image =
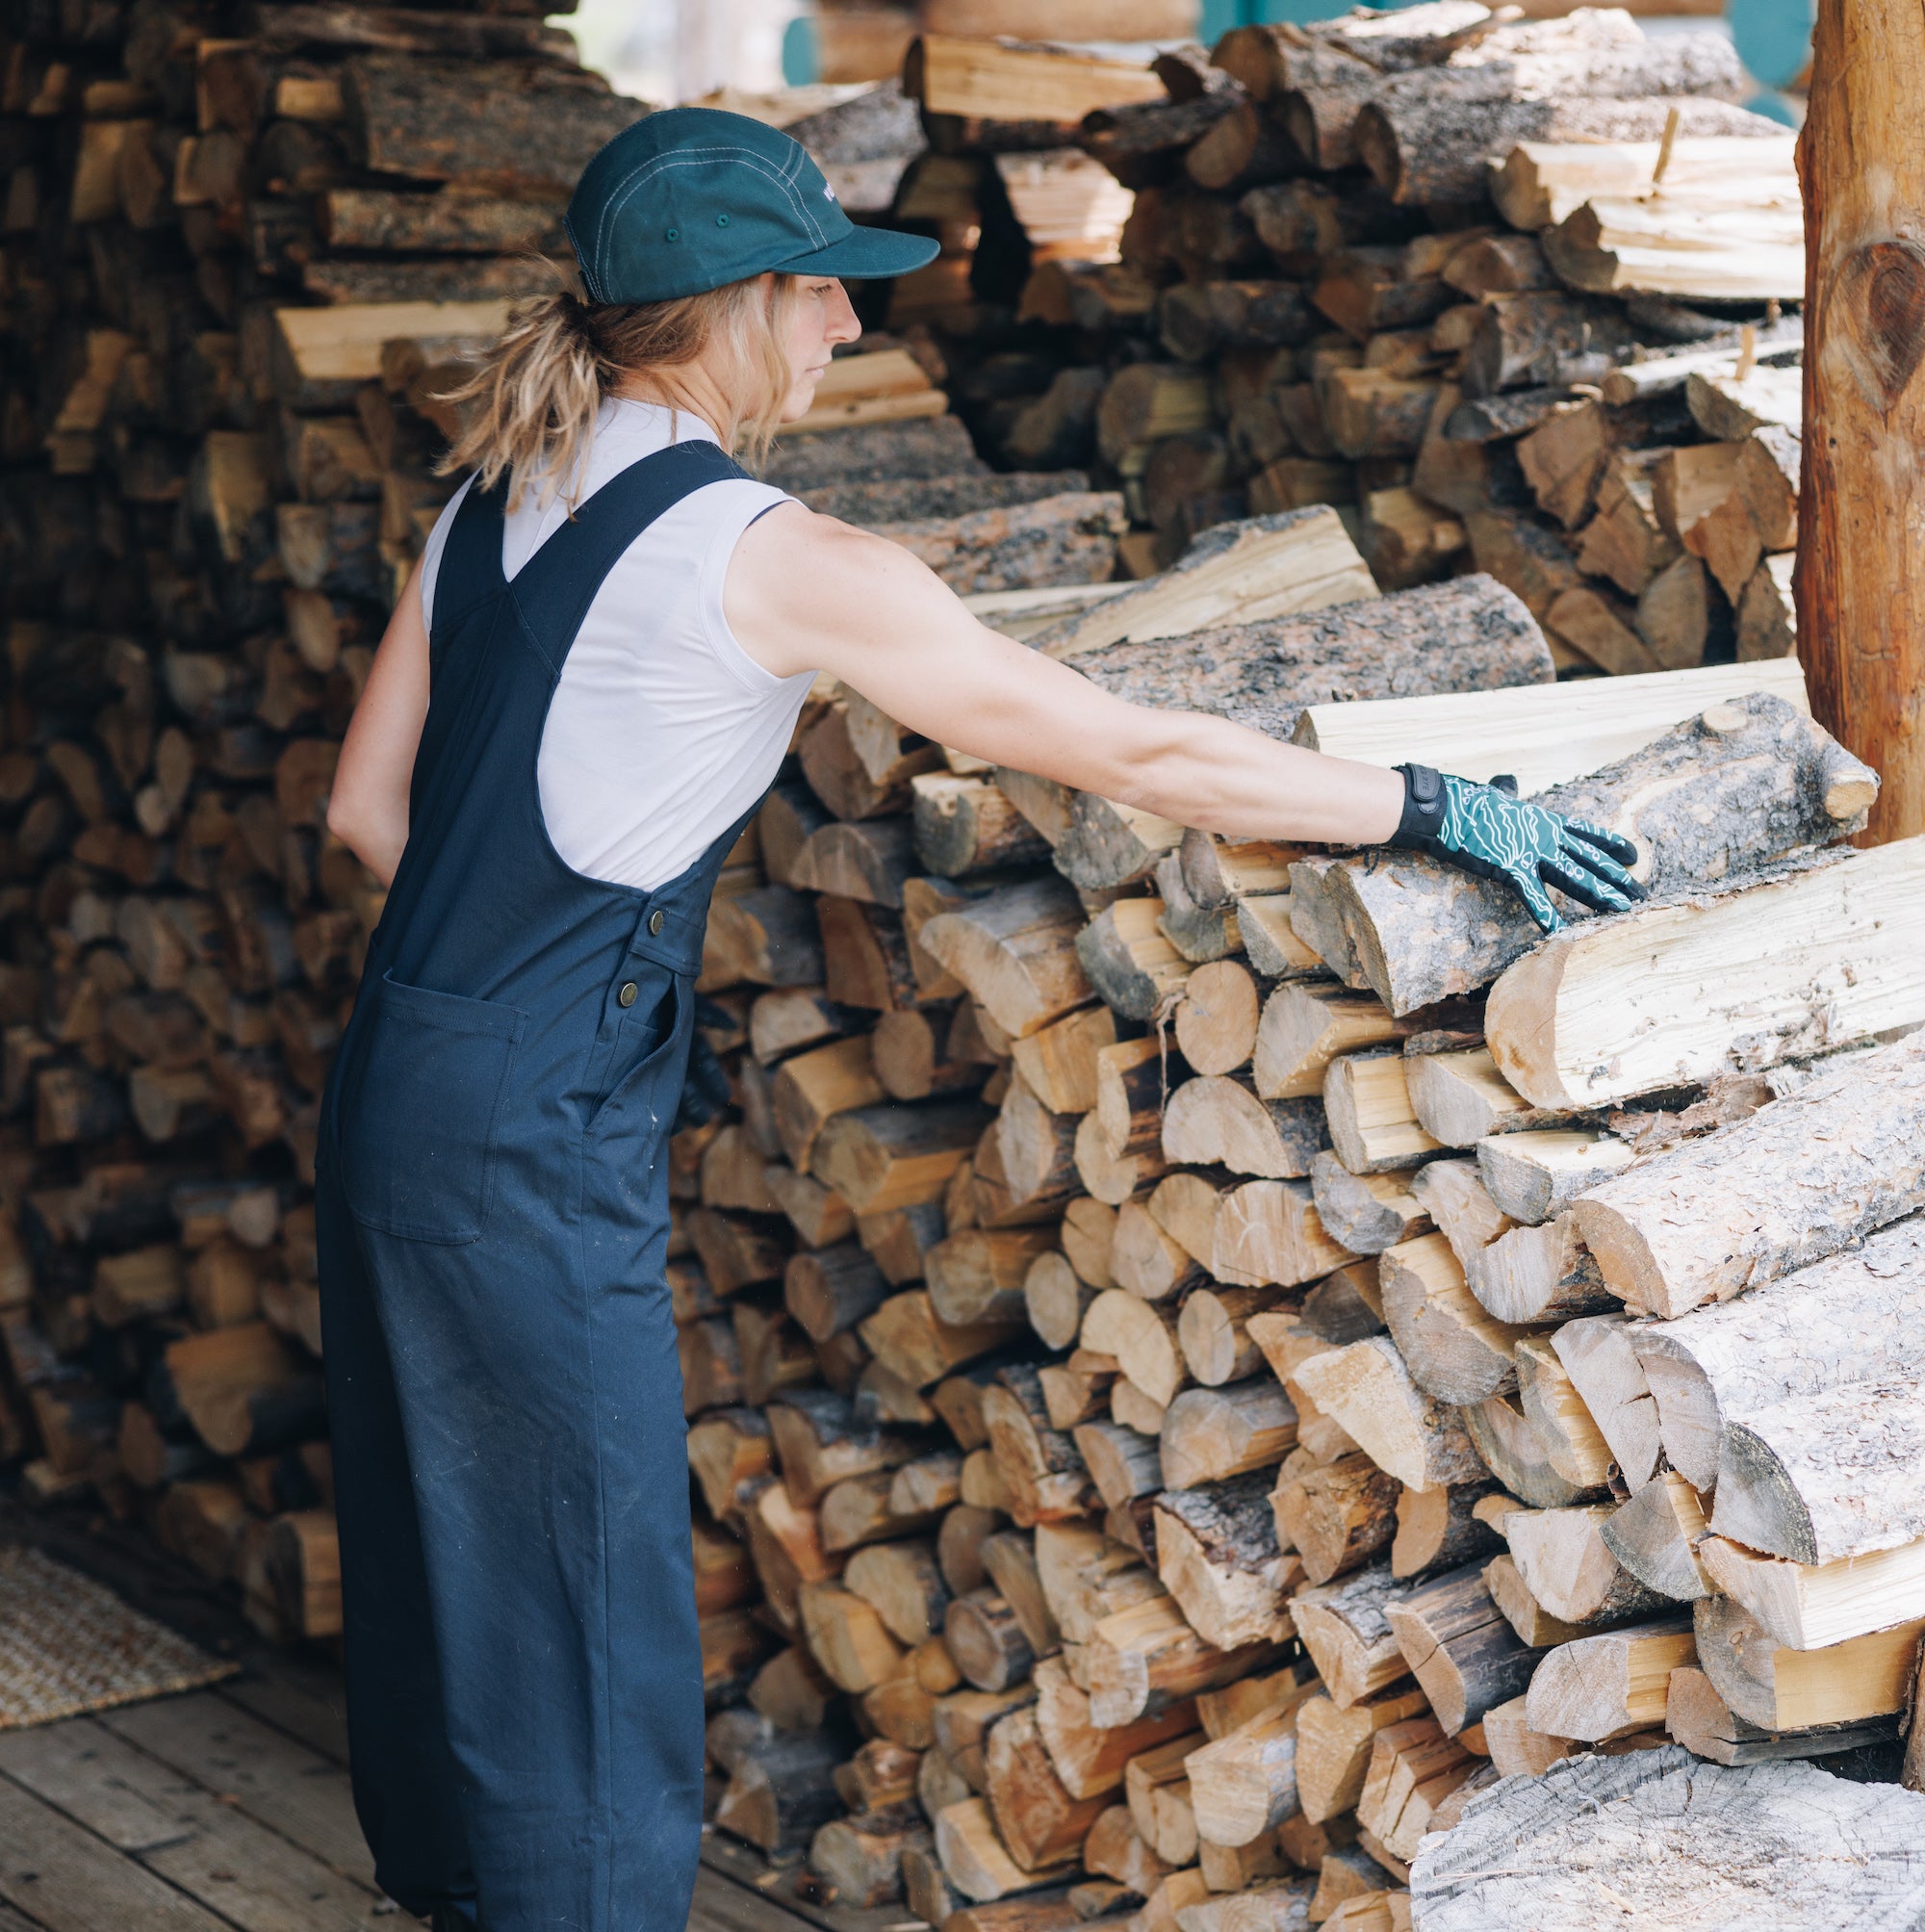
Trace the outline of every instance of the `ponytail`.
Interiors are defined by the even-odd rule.
[[[589,303],[565,291],[517,303],[502,334],[468,375],[439,399],[456,406],[463,424],[436,474],[475,471],[484,491],[507,477],[510,511],[532,486],[545,502],[564,489],[576,490],[601,404],[617,389],[679,408],[690,406],[677,373],[719,340],[726,346],[730,365],[723,390],[730,402],[730,420],[710,425],[726,448],[761,461],[780,421],[792,377],[783,340],[793,293],[793,278],[777,273],[666,301],[632,305]]]

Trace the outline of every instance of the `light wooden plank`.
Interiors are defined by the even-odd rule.
[[[1795,657],[1484,691],[1317,705],[1305,709],[1294,733],[1295,741],[1329,755],[1387,766],[1405,761],[1424,762],[1481,783],[1503,771],[1513,774],[1526,796],[1589,773],[1643,748],[1676,725],[1714,705],[1756,691],[1768,692],[1809,713],[1802,667]]]
[[[192,1780],[176,1776],[163,1785],[147,1778],[131,1785],[116,1775],[116,1766],[125,1752],[93,1719],[81,1718],[0,1735],[0,1775],[9,1776],[119,1851],[136,1854],[180,1841],[190,1830],[179,1816],[179,1803],[194,1795]]]
[[[19,1786],[0,1778],[0,1899],[25,1914],[44,1932],[224,1932],[222,1921],[154,1874]]]
[[[376,1888],[373,1865],[355,1814],[346,1771],[266,1723],[211,1693],[203,1692],[156,1701],[103,1714],[100,1721],[109,1730],[169,1767],[217,1793],[233,1798],[243,1812],[335,1869],[372,1890]]]
[[[172,1840],[141,1848],[140,1863],[245,1932],[364,1932],[378,1894],[330,1870],[324,1864],[90,1720],[77,1720],[72,1729],[90,1732],[91,1779],[82,1789],[59,1763],[39,1763],[22,1752],[7,1766],[9,1775],[82,1825],[122,1817],[132,1795],[171,1816],[177,1828]],[[92,1922],[89,1932],[137,1925],[145,1928],[144,1919],[106,1917]]]
[[[805,1932],[810,1922],[776,1905],[773,1901],[706,1867],[699,1871],[686,1932]]]

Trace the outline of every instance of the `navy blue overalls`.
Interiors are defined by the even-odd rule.
[[[674,882],[650,891],[592,880],[570,869],[548,839],[537,790],[537,758],[549,705],[579,625],[609,568],[658,515],[698,487],[742,473],[711,443],[658,451],[597,490],[509,583],[501,572],[502,493],[472,490],[453,523],[436,586],[430,703],[412,778],[410,831],[323,1105],[318,1201],[322,1317],[343,1568],[346,1658],[354,1795],[383,1886],[410,1910],[449,1902],[495,1932],[682,1932],[700,1847],[704,1713],[680,1378],[664,1268],[669,1225],[666,1148],[683,1078],[708,897],[739,823]]]

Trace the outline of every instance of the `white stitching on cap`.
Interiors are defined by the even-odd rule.
[[[714,158],[735,159],[747,163],[781,187],[798,217],[819,247],[828,245],[827,238],[792,179],[752,150],[735,146],[679,149],[670,154],[652,156],[628,176],[608,199],[598,222],[596,245],[598,255],[607,245],[607,227],[633,193],[664,167],[702,165]]]

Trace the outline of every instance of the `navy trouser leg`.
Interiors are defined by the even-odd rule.
[[[429,1597],[406,1448],[388,1352],[352,1222],[324,1161],[318,1187],[317,1230],[323,1288],[321,1310],[344,1593],[344,1633],[352,1782],[356,1808],[384,1889],[407,1909],[423,1914],[439,1901],[473,1901],[475,1882],[458,1802],[456,1766],[448,1743]]]

